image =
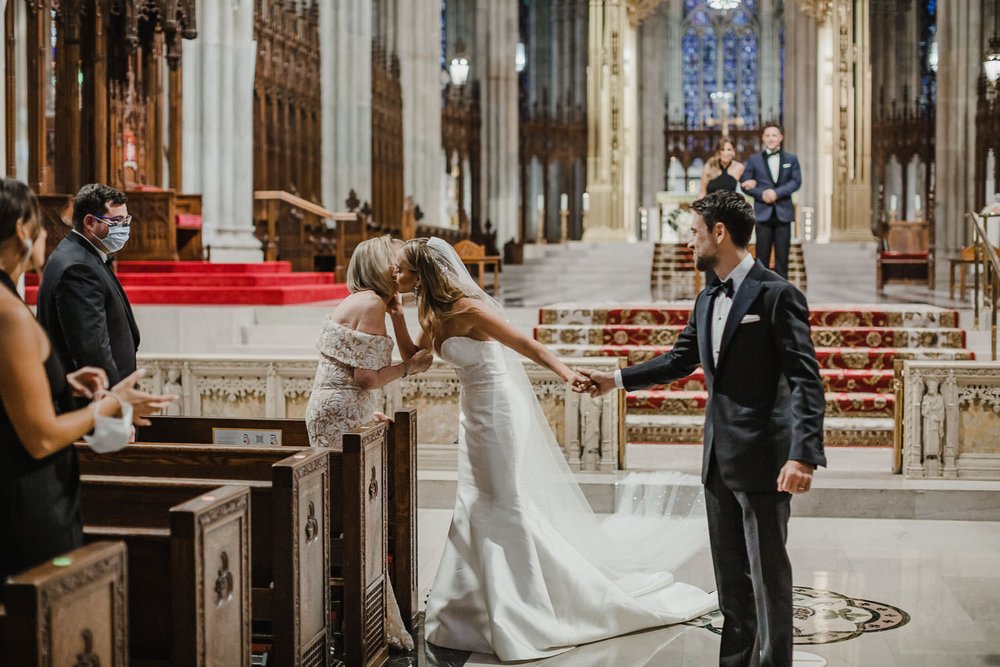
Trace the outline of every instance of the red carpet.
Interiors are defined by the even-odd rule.
[[[117,265],[118,276],[132,305],[289,305],[336,300],[347,297],[347,286],[335,283],[331,273],[292,272],[289,262],[269,262],[238,264],[211,263],[207,262],[123,261]],[[39,279],[34,273],[26,276],[26,302],[36,304]]]

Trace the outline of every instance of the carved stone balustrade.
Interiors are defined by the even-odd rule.
[[[179,394],[182,399],[167,410],[168,415],[263,418],[303,418],[311,391],[317,360],[309,356],[272,357],[197,355],[170,355],[140,356],[140,365],[150,372],[144,386],[153,391]],[[575,470],[608,472],[617,469],[624,419],[624,409],[620,397],[614,394],[596,399],[575,393],[548,370],[526,361],[525,368],[542,408],[571,468]],[[384,414],[391,414],[400,407],[415,407],[420,414],[418,436],[420,465],[425,468],[454,469],[456,465],[460,385],[454,370],[446,363],[437,360],[429,371],[391,384],[383,390]],[[615,358],[572,359],[574,366],[597,370],[617,369]]]
[[[1000,480],[1000,362],[926,360],[922,361],[906,361],[903,368],[903,406],[902,419],[903,435],[902,467],[905,477],[955,479]]]

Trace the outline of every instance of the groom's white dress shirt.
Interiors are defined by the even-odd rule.
[[[767,163],[770,174],[772,178],[772,182],[777,185],[780,173],[781,160],[780,149],[778,149],[772,153],[769,152],[767,158]]]
[[[725,282],[728,278],[733,280],[733,298],[727,296],[724,291],[720,291],[714,299],[711,332],[713,357],[714,363],[718,362],[724,328],[732,306],[734,297],[738,294],[739,289],[755,263],[753,256],[747,253],[728,276],[719,276],[720,281]],[[620,369],[615,371],[614,377],[617,388],[624,389],[621,371]]]

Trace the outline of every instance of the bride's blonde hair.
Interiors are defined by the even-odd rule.
[[[462,298],[473,296],[465,293],[450,272],[445,270],[435,250],[428,246],[428,238],[417,238],[404,242],[402,250],[402,258],[417,275],[418,282],[414,292],[417,299],[418,311],[418,320],[425,335],[430,339],[434,338],[434,322],[458,314],[453,305]]]

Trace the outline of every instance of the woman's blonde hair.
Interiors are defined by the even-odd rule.
[[[351,293],[367,290],[371,290],[384,299],[388,299],[396,292],[396,284],[391,268],[394,256],[393,240],[387,235],[369,239],[358,244],[352,254],[347,271],[347,287]]]
[[[451,275],[437,260],[435,251],[427,245],[428,238],[417,238],[405,242],[402,249],[402,258],[417,275],[418,283],[414,291],[417,298],[419,324],[425,335],[430,339],[434,338],[434,322],[458,313],[452,308],[458,300],[471,295],[465,293]]]

